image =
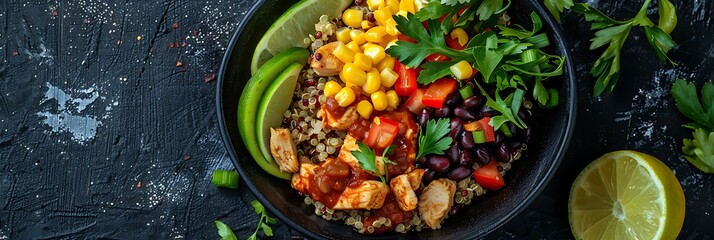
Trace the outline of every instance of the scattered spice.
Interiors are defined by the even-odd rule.
[[[176,67],[180,67],[183,66],[183,62],[179,60],[176,62]]]
[[[52,15],[54,16],[58,16],[58,8],[56,7],[54,7],[52,11]]]
[[[19,52],[16,50],[12,52],[12,56],[14,57],[19,55]]]
[[[172,41],[169,45],[169,48],[174,48],[175,46],[175,45]]]
[[[193,35],[196,36],[200,35],[200,31],[198,30],[193,30]]]
[[[122,42],[121,39],[117,39],[116,41],[116,45],[119,46],[120,46]]]
[[[143,36],[139,35],[136,37],[137,41],[141,41],[142,37]]]
[[[187,153],[186,152],[183,156],[183,160],[186,161],[191,159],[191,156]]]
[[[142,187],[142,182],[140,181],[138,181],[136,185],[136,186],[137,189],[141,189]]]
[[[183,42],[181,45],[182,49],[184,46],[185,48],[187,44],[185,43],[187,42]]]
[[[178,29],[179,28],[179,24],[176,22],[175,21],[172,25],[173,30],[174,29]]]
[[[206,75],[204,78],[204,82],[207,83],[211,82],[211,81],[215,80],[216,76],[216,74],[214,73],[213,73]]]

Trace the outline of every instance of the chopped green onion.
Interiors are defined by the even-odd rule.
[[[559,102],[559,94],[557,90],[558,89],[550,88],[546,90],[549,96],[548,100],[544,106],[543,107],[547,109],[552,109],[558,106]]]
[[[474,96],[474,94],[473,90],[470,85],[467,84],[459,89],[459,92],[463,100],[467,99],[469,97]]]
[[[474,142],[478,144],[481,144],[486,142],[485,137],[485,135],[483,131],[479,130],[477,131],[472,132],[472,135],[474,139]]]
[[[234,189],[238,188],[239,182],[239,175],[236,171],[224,170],[214,170],[213,173],[212,178],[212,182],[215,186]]]
[[[527,125],[522,121],[524,120],[520,119],[519,114],[520,108],[522,104],[525,91],[519,88],[517,88],[513,94],[513,98],[511,103],[511,107],[512,113],[516,119],[520,124],[525,125]]]
[[[538,60],[538,53],[536,49],[529,49],[527,50],[522,52],[520,56],[523,63],[529,63]]]

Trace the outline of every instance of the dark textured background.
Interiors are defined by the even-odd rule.
[[[238,1],[219,0],[201,1],[177,0],[138,1],[84,0],[64,1],[2,0],[0,4],[0,239],[99,238],[125,239],[218,238],[212,221],[219,218],[230,225],[241,239],[252,234],[257,218],[248,203],[254,198],[247,189],[231,190],[218,189],[210,183],[211,170],[232,168],[221,142],[216,121],[214,76],[233,30],[256,0]],[[649,153],[661,159],[675,172],[685,191],[687,202],[685,225],[680,235],[682,239],[714,239],[714,178],[695,169],[680,156],[681,139],[690,135],[679,126],[686,121],[677,111],[669,91],[675,78],[684,77],[701,83],[714,77],[714,1],[678,1],[679,25],[672,37],[680,45],[669,54],[680,65],[673,67],[659,63],[640,30],[634,30],[623,51],[623,75],[614,93],[598,98],[591,97],[593,81],[587,72],[599,54],[586,50],[591,33],[578,15],[567,14],[563,26],[573,49],[578,73],[579,108],[577,125],[570,149],[554,179],[529,208],[491,236],[495,239],[543,238],[556,239],[571,237],[567,221],[567,196],[571,183],[583,167],[603,153],[621,149],[634,149]],[[634,14],[643,1],[602,0],[589,3],[621,19]],[[296,235],[281,223],[273,228],[280,239]]]

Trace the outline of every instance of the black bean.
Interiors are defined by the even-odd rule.
[[[444,156],[436,155],[431,155],[428,160],[428,164],[429,168],[435,171],[440,172],[446,172],[449,170],[450,166],[450,162],[448,158]]]
[[[475,114],[463,107],[455,107],[454,110],[454,115],[464,121],[468,122],[473,121],[477,119],[477,117]]]
[[[482,165],[488,164],[491,158],[491,154],[486,147],[480,147],[475,151],[476,159],[476,160]]]
[[[418,117],[418,122],[419,124],[422,128],[425,127],[427,122],[430,118],[431,114],[429,109],[427,108],[425,108],[421,110],[421,112]]]
[[[509,162],[510,160],[510,153],[511,151],[505,142],[499,145],[497,152],[497,159],[501,162]]]
[[[476,147],[476,145],[474,141],[473,136],[471,133],[471,132],[464,131],[460,136],[460,143],[463,148],[468,149],[472,149]]]
[[[454,92],[448,95],[445,100],[444,104],[445,106],[454,107],[462,103],[461,98],[459,91],[454,91]]]
[[[474,158],[470,151],[463,151],[459,154],[458,161],[459,165],[465,167],[472,167],[474,163]]]
[[[447,107],[443,107],[435,111],[435,117],[440,118],[450,118],[453,112],[451,108]]]
[[[476,110],[480,109],[484,105],[485,101],[484,102],[484,97],[480,96],[472,96],[464,100],[463,105],[465,107],[469,109]]]
[[[494,129],[495,133],[495,144],[501,144],[506,138],[504,134],[496,129]]]
[[[520,130],[516,125],[511,122],[508,122],[507,125],[512,135],[510,136],[517,136]]]
[[[470,169],[462,166],[460,166],[451,170],[448,175],[448,178],[452,180],[457,181],[461,180],[469,176],[471,173]]]
[[[416,161],[416,163],[422,165],[422,166],[426,166],[427,164],[427,157],[425,156],[423,156],[419,158]]]
[[[453,138],[456,136],[458,136],[463,130],[463,124],[460,118],[452,118],[450,122],[450,132],[449,136]]]
[[[436,179],[437,175],[437,172],[431,169],[426,169],[424,174],[422,180],[425,184],[426,185],[432,181]]]
[[[448,150],[447,154],[449,157],[452,163],[458,163],[459,159],[459,155],[461,152],[458,142],[454,141],[453,141],[449,149]]]
[[[522,139],[523,143],[529,143],[529,139],[530,141],[532,131],[530,127],[528,128],[527,128],[523,131],[522,132]]]
[[[530,117],[530,112],[523,108],[520,108],[518,114],[519,118],[525,121]]]
[[[482,117],[490,117],[496,115],[498,115],[499,112],[488,106],[485,106],[481,108],[480,111]]]
[[[508,141],[510,142],[509,145],[510,149],[513,150],[520,149],[521,145],[522,147],[522,142],[518,140],[512,139],[514,140]]]

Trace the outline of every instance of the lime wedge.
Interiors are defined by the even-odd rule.
[[[280,172],[276,163],[265,158],[261,151],[258,143],[256,140],[256,114],[258,106],[263,97],[263,94],[267,88],[285,68],[295,63],[305,64],[309,55],[309,50],[301,48],[290,48],[278,54],[263,65],[248,81],[242,92],[237,111],[239,133],[246,147],[257,163],[265,170],[272,175],[286,179],[290,179],[291,175],[286,173]]]
[[[304,0],[297,3],[290,8],[277,19],[265,33],[257,45],[253,55],[251,66],[251,74],[255,74],[258,68],[273,56],[289,48],[294,47],[306,48],[308,45],[304,41],[309,35],[315,33],[315,24],[319,22],[320,16],[327,15],[330,19],[338,17],[354,0]]]
[[[292,102],[293,93],[297,84],[298,77],[302,69],[303,65],[299,63],[293,63],[284,70],[272,83],[265,92],[257,111],[256,127],[257,133],[257,140],[264,157],[269,161],[273,162],[274,160],[270,151],[270,128],[280,128],[282,121],[284,112],[289,109]]]
[[[633,151],[617,151],[606,154],[587,166],[576,179],[570,191],[569,206],[569,218],[572,231],[576,239],[675,239],[679,233],[684,222],[685,202],[683,191],[679,182],[673,173],[664,163],[649,155]]]

